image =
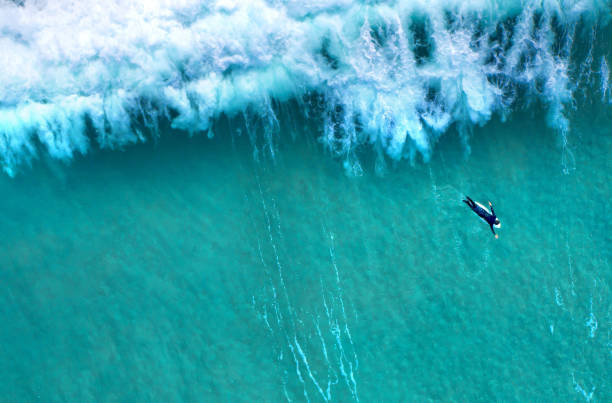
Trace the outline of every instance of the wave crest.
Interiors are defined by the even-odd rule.
[[[462,127],[486,123],[495,112],[505,118],[519,98],[547,103],[549,125],[565,133],[570,128],[565,112],[576,86],[570,80],[574,37],[580,20],[594,26],[609,6],[599,1],[472,2],[424,0],[372,4],[346,0],[310,1],[239,1],[153,0],[94,2],[28,1],[21,8],[9,3],[0,4],[0,67],[0,152],[4,169],[11,175],[19,164],[35,155],[38,142],[56,158],[69,158],[76,152],[85,153],[93,141],[100,147],[114,147],[143,140],[142,127],[155,131],[160,119],[167,119],[175,129],[204,133],[219,115],[255,114],[273,127],[276,119],[272,104],[317,94],[324,100],[316,105],[306,102],[303,108],[323,108],[322,140],[336,154],[348,156],[362,143],[377,144],[392,159],[414,156],[417,150],[427,158],[434,140],[454,123]]]

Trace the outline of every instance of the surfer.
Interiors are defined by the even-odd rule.
[[[500,222],[495,213],[492,206],[492,204],[489,200],[489,206],[491,209],[491,213],[483,206],[479,203],[473,201],[470,197],[466,196],[467,200],[463,200],[475,213],[486,221],[490,226],[491,230],[495,236],[495,238],[498,238],[498,234],[496,234],[493,227],[500,228],[501,226]]]

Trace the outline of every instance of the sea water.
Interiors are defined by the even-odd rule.
[[[0,178],[0,400],[11,401],[608,401],[612,395],[611,187],[612,119],[608,62],[611,56],[609,5],[604,2],[347,2],[110,2],[108,6],[34,1],[1,5],[0,149],[5,173]],[[466,194],[484,204],[490,199],[502,223],[498,238],[462,201]]]

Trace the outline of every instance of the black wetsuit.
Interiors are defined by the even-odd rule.
[[[466,196],[467,200],[463,200],[475,213],[486,221],[490,225],[491,231],[495,234],[494,228],[493,227],[497,219],[494,211],[491,205],[491,214],[481,207],[474,202],[470,197]]]

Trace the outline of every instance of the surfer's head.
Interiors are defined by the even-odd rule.
[[[495,221],[495,225],[499,225],[500,223],[499,219],[496,219]]]

